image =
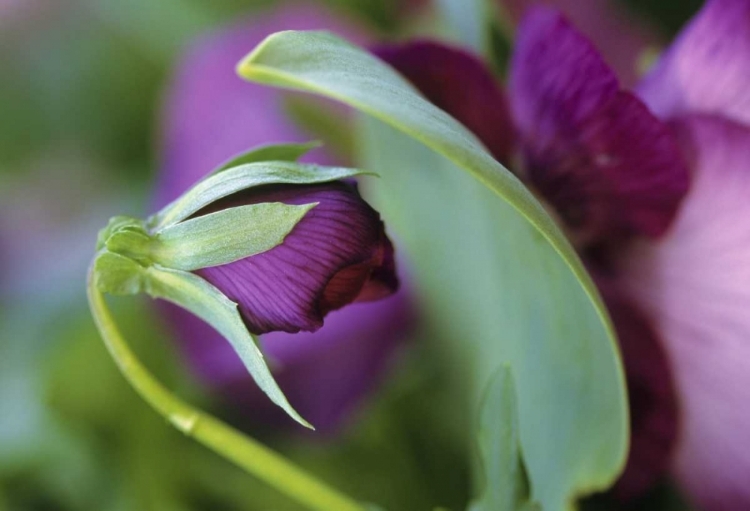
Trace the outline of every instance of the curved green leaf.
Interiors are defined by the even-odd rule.
[[[289,403],[274,379],[254,338],[248,331],[237,309],[237,304],[231,301],[212,285],[197,275],[187,272],[152,266],[143,270],[147,277],[145,281],[145,291],[151,296],[169,301],[193,313],[208,323],[229,341],[255,381],[274,403],[281,407],[293,418],[305,427],[315,429],[297,413]]]
[[[623,374],[610,321],[595,286],[567,239],[527,189],[491,156],[468,130],[424,99],[392,69],[360,49],[325,33],[282,32],[269,37],[237,67],[247,80],[325,95],[361,110],[421,142],[444,158],[421,152],[418,160],[407,156],[416,154],[412,142],[381,130],[379,139],[364,145],[370,162],[387,177],[378,185],[387,190],[394,209],[409,210],[408,243],[420,250],[418,273],[439,273],[451,287],[429,293],[452,329],[477,334],[477,364],[509,361],[518,380],[520,433],[534,498],[548,511],[568,508],[576,495],[608,487],[623,466],[627,449],[628,421]],[[476,178],[486,189],[467,182],[455,166]],[[477,243],[486,244],[481,251],[470,253]],[[505,200],[488,197],[488,189]],[[440,225],[441,237],[435,236],[435,224]],[[494,302],[480,302],[481,297],[491,298]],[[472,286],[483,291],[475,296]],[[470,285],[459,280],[470,277]],[[421,255],[432,253],[424,262]]]

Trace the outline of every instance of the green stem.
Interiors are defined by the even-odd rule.
[[[323,483],[268,448],[215,418],[195,408],[176,397],[150,374],[133,353],[117,327],[102,293],[97,289],[90,271],[87,289],[90,308],[101,336],[123,375],[146,402],[178,429],[288,496],[312,510],[323,511],[365,511],[365,507]]]

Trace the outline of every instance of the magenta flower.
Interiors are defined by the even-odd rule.
[[[349,303],[378,300],[397,292],[393,248],[385,233],[378,214],[361,199],[353,183],[338,182],[316,185],[276,185],[259,187],[227,198],[211,206],[211,210],[258,202],[319,203],[299,222],[282,244],[258,255],[225,265],[196,271],[238,304],[244,321],[251,332],[265,334],[261,339],[280,387],[302,414],[322,430],[336,428],[379,380],[398,346],[404,341],[413,317],[404,292],[376,304],[364,304],[338,311]],[[215,166],[240,151],[265,143],[310,140],[284,113],[284,93],[242,82],[234,73],[234,65],[250,49],[273,31],[285,29],[329,29],[352,36],[357,32],[319,8],[297,6],[283,8],[202,39],[186,56],[168,93],[164,121],[164,160],[156,192],[158,206],[175,198]],[[243,407],[252,420],[283,418],[256,387],[232,349],[208,326],[182,310],[165,305],[168,319],[197,374],[227,402]],[[332,162],[335,158],[321,150],[311,158],[318,163]],[[289,335],[283,332],[313,332],[318,332]]]
[[[640,242],[621,254],[618,269],[622,282],[653,319],[671,363],[680,402],[680,432],[672,467],[676,479],[701,508],[711,511],[750,509],[750,488],[746,485],[750,474],[750,391],[745,381],[750,370],[750,325],[746,308],[750,300],[750,267],[750,227],[744,214],[748,208],[747,198],[750,193],[750,129],[721,118],[696,116],[679,120],[675,126],[691,156],[693,184],[673,228],[658,242]]]
[[[596,277],[617,328],[626,365],[632,415],[632,447],[627,468],[615,491],[624,497],[636,497],[655,483],[667,471],[676,439],[678,412],[669,363],[660,336],[640,307],[621,288],[612,274],[609,249],[640,237],[656,239],[667,232],[689,187],[689,174],[678,143],[667,125],[655,117],[637,97],[622,89],[616,77],[591,44],[554,11],[540,8],[532,10],[520,27],[509,75],[508,100],[483,64],[465,51],[430,42],[418,42],[376,50],[378,54],[402,73],[430,99],[473,130],[496,156],[510,166],[554,211]]]

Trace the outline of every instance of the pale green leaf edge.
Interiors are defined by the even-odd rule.
[[[448,124],[472,150],[467,152],[460,144],[445,147],[440,140],[414,128],[405,123],[369,106],[366,102],[341,94],[300,78],[292,73],[257,63],[264,51],[283,38],[307,36],[341,44],[346,50],[359,52],[363,58],[368,58],[401,87],[421,98],[421,94],[385,64],[356,47],[325,32],[312,32],[284,31],[270,35],[237,65],[238,74],[249,81],[295,90],[315,93],[339,101],[376,118],[414,138],[469,172],[478,180],[505,200],[538,231],[560,256],[575,276],[592,304],[607,333],[613,354],[619,354],[615,333],[610,317],[594,283],[572,246],[543,208],[519,180],[491,156],[477,138],[451,117],[424,100],[422,106],[437,120]],[[620,356],[614,357],[620,383],[621,399],[621,414],[624,419],[620,461],[617,472],[621,472],[625,465],[629,439],[629,425],[624,370]],[[590,481],[589,486],[577,488],[577,492],[584,494],[606,489],[613,481],[616,474],[605,474],[603,479]],[[310,42],[300,42],[300,47],[309,46]]]
[[[291,143],[265,144],[257,146],[231,157],[208,174],[213,175],[228,169],[245,164],[267,161],[285,161],[294,162],[312,150],[322,146],[322,142],[318,141],[312,141],[303,143]]]
[[[267,161],[245,164],[210,175],[199,181],[179,198],[151,217],[147,222],[151,232],[158,232],[187,218],[209,204],[235,193],[252,187],[271,184],[311,184],[322,183],[364,175],[378,175],[364,170],[341,167],[329,167],[311,164],[302,164],[284,161]]]

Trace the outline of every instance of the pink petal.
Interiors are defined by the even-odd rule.
[[[640,96],[659,117],[666,118],[693,113],[718,114],[745,124],[750,124],[750,25],[750,3],[746,0],[709,0],[695,18],[689,23],[639,88]]]
[[[750,348],[750,192],[750,130],[720,118],[694,117],[679,122],[676,127],[681,139],[691,151],[694,175],[693,185],[671,230],[659,242],[644,242],[622,255],[620,263],[624,283],[652,318],[661,335],[673,368],[682,411],[681,431],[673,468],[675,476],[701,509],[708,511],[736,511],[750,508]]]

